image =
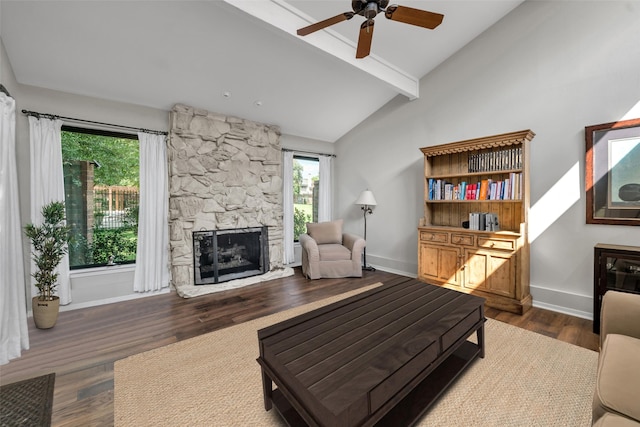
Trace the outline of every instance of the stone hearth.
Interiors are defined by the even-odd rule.
[[[171,128],[168,147],[171,267],[173,283],[176,288],[194,285],[193,245],[192,235],[194,231],[234,229],[268,226],[269,271],[281,270],[283,266],[283,225],[281,152],[279,128],[238,118],[226,116],[177,104],[171,111]]]

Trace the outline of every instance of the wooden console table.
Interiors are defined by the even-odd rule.
[[[258,331],[265,407],[268,411],[274,405],[290,426],[408,426],[417,421],[430,405],[471,362],[484,355],[484,299],[410,279],[404,278]],[[466,340],[472,333],[477,333],[477,344]],[[273,381],[278,388],[273,390]]]
[[[594,248],[594,308],[593,333],[600,333],[600,314],[603,295],[610,290],[640,294],[640,247],[616,245],[598,243]]]

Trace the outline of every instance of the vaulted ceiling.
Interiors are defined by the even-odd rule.
[[[283,133],[325,141],[334,142],[398,94],[407,98],[428,97],[429,93],[419,93],[419,79],[425,75],[520,4],[523,0],[492,0],[401,1],[397,4],[444,14],[443,23],[433,31],[389,20],[382,13],[376,17],[371,55],[363,59],[354,59],[359,29],[364,18],[359,16],[304,37],[296,36],[296,29],[351,10],[351,2],[347,0],[323,0],[115,1],[26,1],[0,0],[0,34],[18,83],[167,110],[178,103],[279,126]]]

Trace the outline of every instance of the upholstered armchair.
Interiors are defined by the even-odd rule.
[[[601,427],[626,426],[640,426],[640,366],[638,362],[640,358],[640,295],[631,293],[609,290],[603,296],[600,327],[600,351],[593,405],[593,413],[592,418],[593,426]]]
[[[338,220],[329,222],[313,223],[307,223],[307,233],[299,235],[299,241],[302,251],[302,271],[305,276],[311,279],[326,278],[357,277],[362,277],[362,269],[361,258],[365,245],[365,240],[359,236],[342,232],[343,220]]]

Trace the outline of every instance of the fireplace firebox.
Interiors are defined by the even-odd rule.
[[[269,268],[268,239],[268,231],[267,226],[259,227],[224,230],[193,231],[194,277],[194,285],[214,284],[266,273]]]

